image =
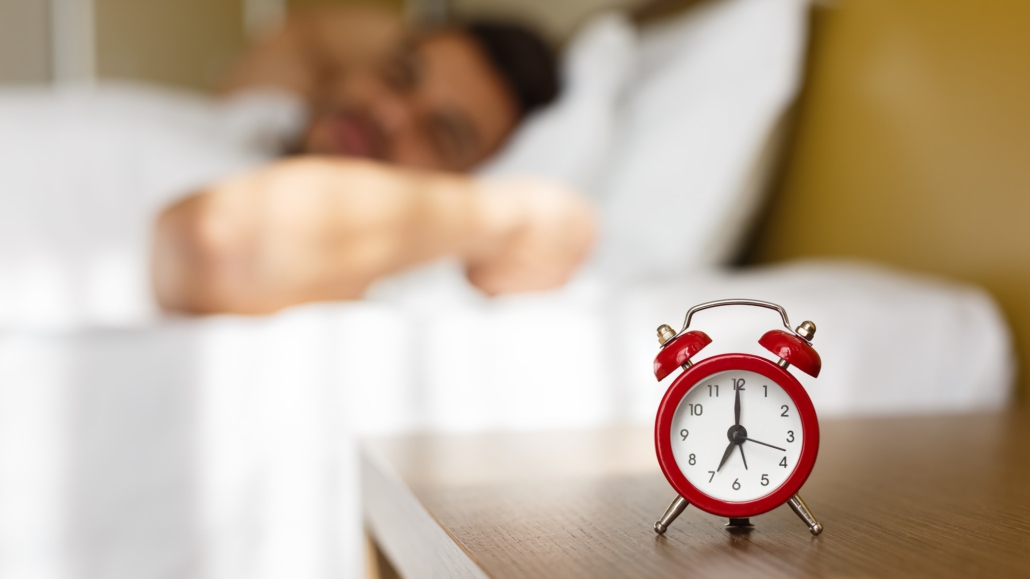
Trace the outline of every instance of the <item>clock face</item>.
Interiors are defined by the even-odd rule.
[[[683,397],[674,414],[670,434],[672,451],[678,468],[692,485],[710,497],[727,502],[744,502],[757,500],[773,492],[785,482],[798,465],[804,437],[800,415],[791,397],[774,381],[758,373],[742,370],[730,370],[713,374],[695,383]],[[740,423],[735,420],[735,406],[739,393]]]

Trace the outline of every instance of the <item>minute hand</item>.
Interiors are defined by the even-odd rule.
[[[741,411],[740,402],[740,391],[739,387],[735,387],[735,403],[734,405],[735,423],[736,426],[740,426],[740,409]]]
[[[746,441],[752,442],[769,447],[785,452],[787,451],[783,448],[778,447],[767,443],[762,442],[749,438],[745,438]]]

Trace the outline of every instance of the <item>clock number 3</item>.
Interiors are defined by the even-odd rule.
[[[789,432],[788,430],[788,436],[786,440],[789,443],[795,442],[794,431],[790,430]],[[684,429],[681,434],[686,432]],[[684,435],[684,440],[685,438],[685,433]]]

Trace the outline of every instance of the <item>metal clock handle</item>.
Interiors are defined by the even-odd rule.
[[[779,313],[785,327],[790,331],[796,333],[791,327],[786,310],[780,305],[770,302],[760,300],[748,299],[727,299],[712,301],[700,304],[689,309],[685,317],[684,322],[680,334],[688,328],[692,317],[696,313],[708,309],[725,306],[735,306],[737,305],[759,307],[773,310]]]

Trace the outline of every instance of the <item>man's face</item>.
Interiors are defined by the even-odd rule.
[[[343,72],[325,96],[325,104],[316,112],[303,141],[303,152],[371,158],[412,167],[453,171],[467,171],[495,152],[518,123],[518,106],[508,86],[473,39],[459,31],[447,31],[412,41],[375,65],[359,70]]]

